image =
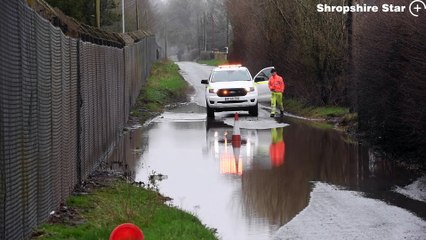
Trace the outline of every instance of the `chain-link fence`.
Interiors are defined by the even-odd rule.
[[[80,180],[85,179],[112,151],[128,117],[130,108],[134,103],[151,66],[156,59],[157,45],[153,36],[147,37],[131,45],[120,48],[98,45],[65,36],[59,28],[54,27],[28,7],[24,1],[0,0],[0,111],[0,239],[27,239],[31,234],[32,229],[48,219],[50,212],[58,208]]]

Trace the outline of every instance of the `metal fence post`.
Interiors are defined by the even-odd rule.
[[[77,176],[77,183],[80,185],[82,181],[81,158],[81,135],[82,131],[81,126],[81,108],[83,103],[81,93],[81,82],[80,61],[80,41],[77,41],[77,124],[77,162],[76,166]]]

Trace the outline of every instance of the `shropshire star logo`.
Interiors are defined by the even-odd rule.
[[[370,5],[365,3],[361,4],[358,3],[353,5],[336,5],[324,4],[320,3],[316,5],[317,12],[324,13],[334,12],[339,13],[345,14],[352,13],[395,13],[395,14],[407,12],[407,8],[411,16],[418,17],[422,14],[426,14],[426,0],[412,0],[409,6],[403,5],[385,3],[381,5]]]
[[[426,5],[424,1],[420,0],[415,0],[410,3],[409,8],[410,14],[411,14],[415,17],[419,17],[420,12],[425,11],[426,13]]]

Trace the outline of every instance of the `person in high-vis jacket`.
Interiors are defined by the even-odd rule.
[[[284,114],[283,109],[283,102],[282,102],[285,85],[284,81],[282,77],[278,75],[275,69],[271,69],[271,76],[268,83],[269,88],[272,94],[271,97],[271,115],[269,116],[273,117],[275,116],[276,108],[277,104],[280,111],[280,114],[281,118]]]

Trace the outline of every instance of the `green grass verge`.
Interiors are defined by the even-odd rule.
[[[45,224],[37,229],[34,239],[50,240],[57,239],[80,239],[84,240],[99,239],[109,239],[109,235],[116,226],[122,223],[129,222],[134,223],[142,229],[146,239],[152,240],[183,239],[216,239],[214,231],[205,226],[194,216],[188,213],[166,205],[158,193],[131,185],[117,180],[112,186],[97,189],[88,195],[70,196],[67,200],[66,206],[77,211],[84,221],[68,219],[65,223],[53,223]],[[162,111],[165,105],[185,101],[188,85],[180,75],[178,66],[169,60],[154,64],[149,77],[140,94],[130,114],[143,122]]]
[[[147,82],[143,87],[135,105],[131,111],[131,116],[140,118],[142,122],[153,116],[157,113],[162,111],[165,105],[184,101],[187,93],[188,85],[179,73],[179,67],[171,61],[161,61],[163,62],[158,62],[153,65],[150,76],[148,77]]]
[[[284,99],[284,106],[285,110],[294,114],[310,118],[321,118],[325,119],[335,117],[343,117],[349,114],[350,114],[348,108],[334,106],[330,106],[316,107],[308,106],[300,101],[293,99]]]
[[[326,121],[310,121],[307,124],[317,128],[326,129],[330,129],[335,128],[337,125],[339,129],[344,130],[355,129],[357,125],[357,113],[351,113],[348,108],[341,107],[335,106],[325,106],[317,107],[309,106],[301,101],[294,99],[285,99],[283,100],[285,112],[286,111],[296,115],[301,116],[308,118],[315,119],[322,119]]]
[[[37,231],[42,234],[36,239],[48,240],[59,239],[76,239],[80,240],[105,239],[109,239],[109,235],[117,225],[128,222],[132,223],[140,227],[144,233],[145,239],[154,240],[183,239],[193,240],[206,239],[217,239],[213,230],[206,227],[194,216],[188,213],[164,204],[161,196],[156,192],[137,187],[121,181],[117,181],[112,186],[99,188],[87,195],[71,196],[67,201],[67,206],[76,209],[84,219],[82,224],[44,224]]]
[[[228,61],[227,60],[223,60],[214,59],[210,60],[199,60],[198,63],[203,64],[205,64],[211,66],[217,66],[221,65],[228,64]]]

